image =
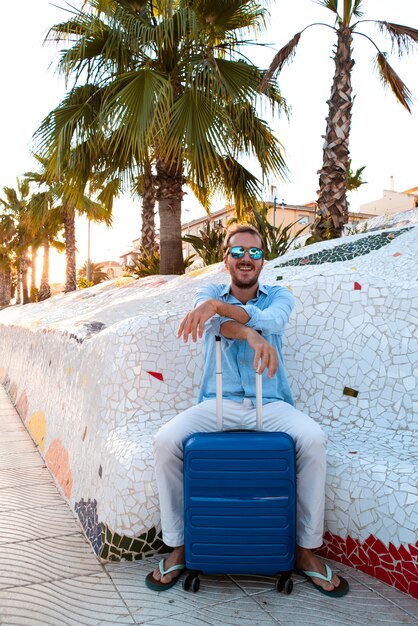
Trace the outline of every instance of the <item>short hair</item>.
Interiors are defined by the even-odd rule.
[[[228,228],[227,227],[226,236],[223,245],[223,250],[225,254],[228,249],[230,240],[233,235],[240,233],[249,233],[257,236],[260,240],[263,253],[265,253],[267,248],[263,237],[261,234],[253,225],[240,223],[241,224],[234,224]]]

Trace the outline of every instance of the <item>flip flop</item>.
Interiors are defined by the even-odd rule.
[[[333,573],[330,567],[325,563],[326,572],[325,576],[319,573],[313,571],[299,570],[297,571],[304,576],[317,590],[325,595],[332,597],[343,597],[348,593],[349,589],[349,584],[347,580],[340,576],[339,575],[340,582],[338,586],[331,591],[327,591],[320,586],[313,582],[312,577],[316,577],[327,582],[331,582],[332,577]]]
[[[146,576],[145,583],[147,587],[155,591],[162,591],[167,590],[173,587],[178,581],[181,575],[181,573],[170,581],[169,583],[163,583],[159,580],[156,580],[153,575],[153,571]],[[184,570],[187,566],[184,564],[178,564],[171,567],[166,570],[164,568],[164,558],[159,563],[159,569],[162,576],[178,570]]]

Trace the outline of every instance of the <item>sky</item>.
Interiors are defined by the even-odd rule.
[[[55,107],[65,93],[64,81],[55,72],[60,49],[43,42],[49,27],[70,17],[67,11],[71,5],[60,0],[53,4],[47,0],[20,0],[20,3],[6,3],[2,10],[0,46],[2,96],[0,100],[0,142],[1,148],[0,197],[4,186],[16,186],[16,177],[36,168],[36,164],[30,154],[33,134],[49,111]],[[367,183],[349,196],[351,210],[358,211],[360,205],[380,198],[384,189],[388,189],[392,175],[395,190],[402,191],[418,186],[418,45],[413,53],[400,59],[393,53],[389,61],[413,94],[412,114],[408,113],[382,85],[373,67],[374,47],[366,37],[356,36],[353,45],[354,67],[352,77],[354,99],[350,147],[353,169],[366,166],[363,177]],[[290,121],[283,117],[269,121],[283,146],[289,171],[288,181],[272,180],[266,183],[266,200],[270,200],[270,185],[275,185],[278,202],[302,204],[315,200],[318,187],[318,171],[321,166],[323,139],[334,66],[332,54],[335,37],[332,30],[324,26],[316,26],[304,31],[293,61],[284,68],[279,79],[279,86],[291,109]],[[313,0],[277,0],[269,3],[270,19],[267,30],[259,39],[265,46],[248,48],[248,56],[261,67],[267,67],[276,52],[298,32],[312,22],[333,23],[332,14]],[[112,229],[93,224],[91,228],[91,257],[94,262],[114,259],[131,247],[132,238],[140,236],[140,204],[127,197],[117,200]],[[418,28],[418,0],[363,0],[364,19],[379,19]],[[82,265],[87,256],[87,223],[79,218],[77,225],[78,265]],[[190,193],[185,196],[183,222],[202,216],[206,213]],[[373,24],[368,23],[358,30],[372,37],[382,51],[391,52],[390,39],[382,36]],[[55,265],[55,275],[62,271],[64,260],[59,258]],[[254,162],[247,159],[246,164],[257,174]],[[81,7],[81,0],[71,0],[74,7]],[[213,210],[223,207],[220,201],[213,206]]]

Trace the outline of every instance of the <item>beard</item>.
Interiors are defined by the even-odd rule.
[[[247,277],[243,280],[237,276],[237,273],[235,269],[229,268],[231,280],[231,283],[235,286],[240,289],[250,289],[258,283],[259,275],[261,271],[262,267]],[[251,267],[255,270],[254,266]]]
[[[231,277],[231,281],[233,285],[240,289],[249,289],[256,285],[258,281],[258,276],[253,276],[253,277],[250,281],[244,282],[241,281],[235,277]]]

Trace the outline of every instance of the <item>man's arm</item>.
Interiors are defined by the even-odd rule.
[[[249,318],[247,325],[251,328],[261,331],[263,335],[276,334],[282,334],[288,321],[294,305],[294,296],[286,287],[273,287],[274,291],[270,294],[270,301],[268,306],[262,310],[253,304],[242,305],[243,310],[248,314]]]
[[[222,324],[220,328],[220,332],[225,338],[230,339],[246,340],[251,348],[254,350],[254,358],[253,365],[255,370],[261,374],[266,367],[268,370],[268,377],[271,378],[275,375],[278,367],[278,357],[276,349],[268,342],[255,330],[238,322],[232,321],[227,321]]]
[[[185,316],[180,325],[178,332],[178,337],[183,336],[184,341],[187,342],[190,334],[193,341],[195,341],[203,336],[204,325],[206,321],[215,315],[233,320],[244,326],[250,319],[250,317],[243,307],[225,303],[219,300],[210,298],[200,304]]]

